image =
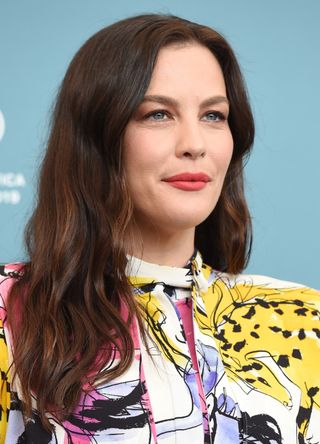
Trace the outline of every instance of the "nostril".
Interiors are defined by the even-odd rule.
[[[201,158],[205,157],[205,151],[203,150],[204,151],[199,152],[201,151],[194,151],[196,152],[189,151],[185,151],[183,154],[184,157],[192,158],[203,157]]]

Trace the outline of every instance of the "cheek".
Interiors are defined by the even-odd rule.
[[[124,170],[129,187],[131,187],[138,184],[138,178],[144,168],[143,161],[143,156],[144,146],[135,135],[130,136],[130,131],[124,139],[123,148],[123,164]]]
[[[128,172],[134,173],[138,169],[141,175],[146,174],[155,168],[159,168],[164,157],[164,150],[159,148],[164,146],[163,140],[161,139],[160,135],[156,136],[148,131],[130,128],[126,133],[124,138],[123,149],[124,169]]]
[[[222,145],[221,143],[221,148],[217,154],[216,153],[216,158],[218,165],[219,171],[223,177],[226,173],[230,164],[232,158],[233,152],[233,140],[231,132],[228,135],[227,133],[224,139]]]
[[[226,151],[225,156],[224,155],[223,161],[225,172],[226,173],[228,169],[231,162],[232,157],[233,153],[233,143],[232,145],[228,151]]]
[[[153,183],[157,176],[159,169],[159,162],[156,156],[151,153],[147,146],[142,143],[129,143],[125,148],[127,149],[124,153],[124,170],[128,187],[134,201],[144,199],[148,196],[148,192],[153,185]]]

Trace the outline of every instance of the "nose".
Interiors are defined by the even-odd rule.
[[[176,153],[178,157],[187,157],[192,159],[196,159],[200,157],[205,157],[206,151],[205,140],[201,128],[201,124],[198,120],[194,121],[189,120],[179,125],[177,142],[176,149]]]

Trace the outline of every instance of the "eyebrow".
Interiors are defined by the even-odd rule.
[[[146,95],[142,101],[141,103],[149,102],[153,102],[160,103],[164,105],[179,107],[179,105],[178,101],[173,98],[168,96],[158,95]],[[229,101],[228,101],[227,97],[218,95],[219,96],[213,96],[206,99],[200,104],[201,107],[205,107],[222,103],[225,103],[229,105]]]

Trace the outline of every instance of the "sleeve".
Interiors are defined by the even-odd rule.
[[[5,441],[6,432],[8,420],[10,403],[10,384],[8,376],[9,374],[8,350],[4,333],[3,323],[0,318],[0,444],[3,444]]]
[[[5,325],[6,321],[6,302],[9,291],[19,275],[18,273],[19,269],[18,264],[15,264],[7,266],[0,266],[0,444],[4,444],[6,437],[9,415],[11,398],[10,379],[10,368],[8,344],[6,334],[7,334]]]

